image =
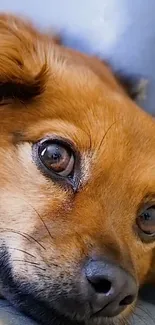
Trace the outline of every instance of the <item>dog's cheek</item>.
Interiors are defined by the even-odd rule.
[[[150,259],[150,263],[146,263],[147,265],[145,266],[149,268],[147,274],[144,279],[143,283],[148,284],[148,283],[155,284],[155,250],[154,246],[151,250],[150,254],[149,252]]]
[[[135,270],[136,272],[138,282],[140,287],[147,282],[149,272],[151,268],[152,263],[153,253],[152,247],[146,245],[142,243],[138,246],[137,250],[135,247],[135,253],[133,254]],[[140,248],[141,246],[141,250]]]
[[[56,219],[58,228],[59,218],[66,203],[70,201],[70,196],[58,186],[54,185],[52,181],[45,178],[40,172],[32,161],[31,148],[31,144],[26,144],[17,150],[5,150],[5,154],[1,156],[0,180],[0,217],[0,230],[1,234],[0,238],[0,246],[4,244],[8,247],[12,260],[23,259],[22,251],[17,251],[19,248],[31,253],[36,256],[37,251],[37,261],[41,255],[40,251],[44,251],[43,247],[46,246],[46,249],[51,247],[50,229],[46,225],[46,223],[52,227],[52,219],[54,224]],[[24,255],[25,260],[29,256]],[[16,269],[18,266],[16,262]]]

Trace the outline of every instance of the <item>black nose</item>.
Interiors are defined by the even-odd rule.
[[[92,311],[93,315],[96,316],[113,317],[121,313],[128,305],[132,304],[136,297],[137,293],[137,286],[135,281],[133,277],[123,269],[116,265],[106,261],[90,261],[85,268],[85,273],[87,280],[88,289],[89,295],[89,301]]]

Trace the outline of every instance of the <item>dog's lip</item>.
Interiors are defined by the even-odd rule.
[[[115,310],[114,311],[113,313],[111,312],[112,306],[114,302],[115,301],[108,303],[102,308],[96,312],[95,312],[91,314],[91,318],[113,318],[121,314],[121,313],[125,308],[123,305],[122,308],[119,308],[119,312]],[[91,309],[92,311],[92,306]]]

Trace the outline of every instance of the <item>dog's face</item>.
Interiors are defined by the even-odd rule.
[[[155,130],[154,121],[137,107],[127,96],[118,84],[107,67],[96,60],[87,58],[70,52],[58,45],[54,45],[50,37],[38,33],[31,27],[12,17],[2,16],[0,22],[0,94],[1,98],[0,115],[0,285],[1,293],[14,304],[46,325],[57,324],[110,324],[114,318],[115,323],[128,315],[135,303],[139,286],[145,281],[152,262],[155,243]]]

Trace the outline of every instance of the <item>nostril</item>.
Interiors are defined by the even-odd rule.
[[[127,296],[122,300],[120,301],[119,305],[122,306],[126,306],[132,304],[134,300],[134,296],[133,295],[129,295]]]
[[[106,294],[110,291],[111,287],[111,282],[109,280],[105,279],[95,279],[94,277],[93,281],[90,281],[90,282],[92,286],[96,292],[97,293],[101,293]]]

